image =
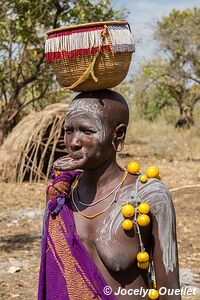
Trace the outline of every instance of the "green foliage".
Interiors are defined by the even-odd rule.
[[[190,70],[199,76],[200,60],[199,62],[200,54],[200,9],[195,8],[193,9],[187,9],[182,11],[174,10],[171,12],[169,16],[163,18],[161,22],[158,22],[157,26],[156,37],[160,43],[161,47],[170,57],[170,62],[176,65],[178,64],[182,67],[189,63],[192,63],[192,65],[188,66]]]
[[[87,19],[87,22],[104,21],[106,21],[114,18],[115,19],[120,19],[124,17],[124,11],[120,12],[118,11],[114,11],[111,5],[111,1],[108,0],[104,1],[97,1],[83,0],[79,0],[81,1],[77,1],[77,3],[74,7],[72,11],[71,18],[72,16],[71,23],[82,23],[84,23]]]
[[[173,105],[174,101],[165,85],[166,77],[164,72],[165,68],[165,62],[159,59],[155,59],[146,64],[142,67],[140,72],[134,82],[134,101],[136,102],[137,106],[142,114],[143,114],[145,118],[151,121],[155,120],[160,113],[163,108],[168,107]]]
[[[152,121],[159,115],[161,110],[165,107],[171,105],[170,98],[170,96],[167,90],[162,86],[158,87],[154,87],[154,89],[152,89],[149,99],[144,104],[144,112],[145,118]]]
[[[163,17],[162,20],[157,23],[157,28],[155,33],[155,37],[160,45],[161,54],[159,58],[155,59],[148,63],[143,65],[141,72],[137,80],[136,91],[136,101],[139,103],[143,102],[141,108],[146,118],[153,120],[163,108],[169,105],[178,105],[180,112],[180,120],[184,122],[178,124],[186,124],[188,128],[193,122],[193,110],[195,105],[200,99],[200,91],[199,87],[200,81],[200,9],[195,8],[193,9],[187,9],[182,11],[174,10],[167,16]]]
[[[45,63],[44,54],[44,45],[46,32],[51,29],[72,24],[115,19],[121,15],[113,9],[110,0],[103,1],[77,0],[66,1],[62,0],[37,0],[33,1],[29,0],[0,0],[0,30],[1,34],[0,45],[0,129],[6,135],[21,117],[25,113],[31,109],[40,109],[45,105],[49,103],[59,101],[68,95],[67,93],[60,89],[56,83],[51,70]]]

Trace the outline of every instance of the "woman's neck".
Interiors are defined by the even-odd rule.
[[[111,185],[113,181],[118,181],[118,177],[121,177],[123,172],[123,169],[120,168],[116,162],[117,161],[111,161],[113,162],[106,161],[108,162],[104,162],[104,164],[97,168],[93,170],[84,170],[83,173],[81,180],[82,184],[83,184],[87,186],[94,186],[98,188],[98,189],[104,187],[106,186],[104,185]]]

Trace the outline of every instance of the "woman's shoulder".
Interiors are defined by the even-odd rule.
[[[134,179],[132,183],[131,183],[124,185],[119,194],[119,198],[123,199],[124,202],[130,201],[130,199],[134,199],[134,201],[145,202],[155,205],[155,204],[164,205],[168,204],[171,205],[172,201],[170,193],[168,188],[164,182],[158,179],[152,178],[148,178],[146,182],[142,183],[138,177],[136,181],[136,183]]]

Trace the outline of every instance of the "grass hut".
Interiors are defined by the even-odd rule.
[[[63,103],[57,103],[48,106],[43,110],[39,112],[33,112],[22,119],[12,131],[3,144],[0,149],[0,180],[8,182],[21,182],[27,180],[31,182],[34,181],[39,181],[42,179],[46,180],[49,176],[53,161],[66,153],[63,139],[64,133],[63,124],[64,126],[64,116],[68,105]]]

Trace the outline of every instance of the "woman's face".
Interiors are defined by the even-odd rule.
[[[88,169],[92,169],[96,168],[102,164],[113,154],[112,141],[112,134],[108,132],[100,117],[94,111],[94,113],[79,109],[68,113],[66,118],[64,127],[65,133],[65,143],[69,156],[81,164],[76,168]]]

